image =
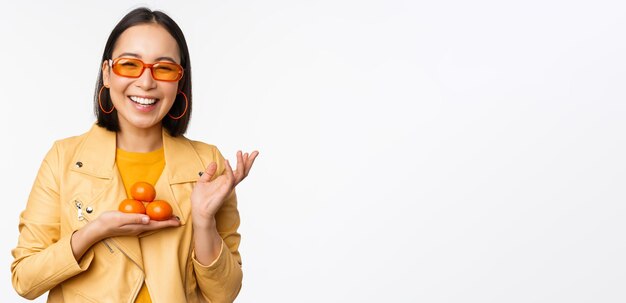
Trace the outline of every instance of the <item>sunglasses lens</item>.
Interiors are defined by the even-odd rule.
[[[121,76],[132,77],[136,77],[140,76],[143,70],[143,62],[139,60],[133,59],[122,58],[115,61],[113,65],[113,71],[117,74]]]
[[[182,75],[182,70],[180,66],[176,64],[164,62],[160,62],[155,64],[152,68],[152,74],[154,79],[158,80],[167,81],[174,81],[179,80]]]

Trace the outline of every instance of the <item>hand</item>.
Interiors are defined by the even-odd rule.
[[[179,226],[180,222],[174,217],[164,221],[160,221],[150,220],[148,216],[144,214],[131,214],[118,211],[108,211],[103,213],[96,219],[92,221],[72,234],[70,243],[74,257],[78,262],[87,250],[94,244],[109,237],[120,236],[135,236],[143,232],[160,229],[168,227]]]
[[[191,195],[192,211],[193,220],[194,224],[206,223],[214,219],[214,216],[222,205],[225,199],[228,195],[249,173],[256,157],[258,156],[259,152],[255,151],[250,154],[246,153],[242,155],[242,151],[237,151],[237,168],[234,173],[227,159],[224,160],[225,168],[224,173],[213,180],[211,180],[215,174],[217,169],[217,164],[213,162],[209,164],[204,172],[195,185]]]
[[[99,238],[103,239],[116,236],[135,236],[145,232],[170,227],[175,227],[180,225],[180,223],[175,217],[162,221],[151,220],[146,214],[134,214],[117,211],[108,211],[101,214],[93,223],[101,234]]]

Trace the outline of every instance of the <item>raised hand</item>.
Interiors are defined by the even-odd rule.
[[[225,199],[230,193],[241,181],[247,177],[256,158],[260,152],[255,151],[248,155],[248,153],[243,154],[239,150],[237,153],[237,169],[233,171],[228,160],[224,160],[225,170],[223,174],[212,180],[211,180],[215,174],[217,169],[217,165],[214,161],[208,165],[205,171],[196,183],[191,196],[192,212],[192,216],[195,224],[201,224],[213,220],[214,216],[222,205]]]

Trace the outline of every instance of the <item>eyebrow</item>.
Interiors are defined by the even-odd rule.
[[[141,59],[141,56],[135,53],[126,52],[121,54],[116,58],[124,57],[128,57],[128,56],[137,58]],[[172,58],[167,56],[163,56],[155,59],[155,63],[157,61],[170,61],[174,63],[178,63]]]

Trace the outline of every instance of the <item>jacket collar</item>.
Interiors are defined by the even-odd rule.
[[[72,161],[73,165],[72,170],[93,176],[106,179],[112,179],[115,172],[116,140],[116,133],[94,124],[86,134],[82,144],[79,148]],[[183,136],[175,137],[170,136],[165,129],[162,130],[165,161],[166,165],[163,172],[164,176],[167,176],[170,184],[190,182],[196,181],[199,177],[198,172],[204,171],[204,166],[191,141]]]

